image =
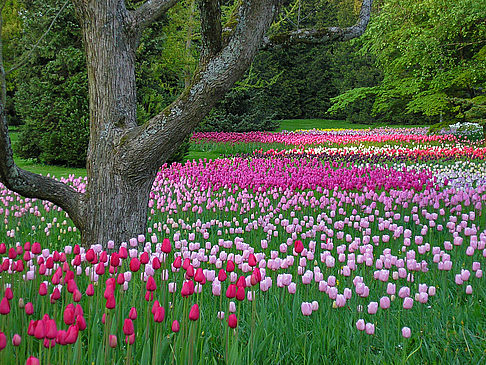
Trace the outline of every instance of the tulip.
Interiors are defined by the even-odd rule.
[[[136,272],[140,269],[141,263],[138,259],[139,258],[133,257],[130,262],[129,267],[132,272]]]
[[[67,325],[71,325],[74,323],[75,319],[75,309],[73,305],[71,304],[69,304],[65,309],[63,315],[63,319],[65,324]]]
[[[78,328],[80,331],[84,331],[87,327],[87,324],[85,319],[83,315],[80,315],[76,317],[76,324]]]
[[[40,363],[38,358],[31,356],[26,360],[26,361],[25,365],[39,365]]]
[[[19,347],[18,346],[20,345],[21,341],[21,336],[18,334],[14,334],[13,339],[12,337],[12,342],[13,346]]]
[[[176,333],[179,332],[180,328],[179,322],[176,320],[174,320],[171,327],[172,332]]]
[[[125,337],[125,342],[130,345],[133,345],[135,341],[135,333],[132,334]]]
[[[195,321],[199,319],[199,308],[198,304],[194,304],[191,309],[189,313],[189,319],[193,321]]]
[[[134,320],[137,318],[137,311],[135,307],[132,307],[129,312],[129,319]]]
[[[233,261],[232,260],[228,260],[227,262],[226,271],[229,272],[233,272],[235,269],[235,265]]]
[[[365,334],[372,335],[375,333],[375,325],[371,323],[366,323],[365,331],[367,333]]]
[[[123,331],[126,336],[132,335],[134,332],[134,326],[132,320],[129,318],[127,318],[124,320]]]
[[[0,314],[5,315],[9,314],[10,312],[10,305],[8,299],[5,297],[1,299],[0,306]]]
[[[235,314],[230,314],[228,318],[228,326],[233,329],[237,327],[237,318]]]
[[[7,340],[6,335],[2,332],[0,332],[0,351],[4,349],[5,348],[7,344]]]
[[[306,302],[302,302],[301,307],[302,314],[305,316],[310,316],[312,313],[312,307],[311,303]]]
[[[159,307],[154,314],[154,321],[158,323],[163,322],[165,317],[165,311],[164,307]]]
[[[414,302],[412,298],[411,297],[407,297],[405,298],[404,299],[403,304],[403,308],[406,309],[411,309],[413,306],[413,302]]]
[[[45,325],[44,321],[41,320],[36,322],[34,333],[34,337],[38,339],[42,339],[45,338],[46,334]]]
[[[409,327],[403,327],[401,331],[402,331],[402,336],[405,338],[410,338],[411,336],[411,331]]]
[[[117,336],[115,335],[109,335],[109,346],[112,348],[116,348],[117,346]]]
[[[236,296],[235,296],[237,300],[242,301],[245,299],[245,288],[243,287],[238,287],[236,294]]]
[[[65,339],[66,344],[73,344],[77,341],[79,330],[78,326],[76,325],[71,325],[68,329]]]
[[[359,331],[364,331],[366,327],[365,323],[363,319],[359,319],[356,323],[356,326]]]
[[[153,277],[149,275],[146,286],[147,291],[151,291],[152,292],[156,290],[157,286]]]
[[[172,247],[171,246],[170,240],[168,238],[164,238],[163,240],[161,249],[162,251],[163,252],[167,254],[171,252]]]
[[[384,309],[388,309],[390,307],[391,301],[390,303],[390,298],[386,296],[380,298],[380,308]]]

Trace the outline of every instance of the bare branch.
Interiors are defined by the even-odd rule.
[[[222,47],[222,37],[221,14],[220,0],[200,0],[199,5],[201,16],[201,28],[202,44],[201,61],[206,62],[220,51]]]
[[[361,36],[365,31],[370,19],[373,0],[363,0],[358,20],[356,24],[350,27],[344,28],[336,27],[332,27],[317,29],[301,29],[294,31],[279,34],[269,37],[265,37],[262,48],[266,49],[275,47],[276,46],[287,46],[297,44],[322,44],[332,42],[346,41]]]
[[[18,69],[26,64],[30,57],[33,52],[38,46],[50,31],[58,18],[64,9],[68,4],[70,0],[67,0],[60,9],[55,16],[47,29],[38,40],[34,45],[27,53],[20,57],[20,61],[15,65],[5,72],[5,75],[7,75]]]
[[[17,167],[13,159],[13,155],[11,142],[9,137],[5,111],[0,103],[0,182],[4,184],[7,188],[29,198],[37,198],[50,201],[59,206],[67,212],[75,224],[81,229],[84,225],[84,218],[82,212],[82,195],[69,186],[54,179],[23,170]]]
[[[139,33],[146,27],[155,21],[167,11],[179,2],[179,0],[149,0],[137,9],[131,12],[132,20],[132,26],[135,31]]]

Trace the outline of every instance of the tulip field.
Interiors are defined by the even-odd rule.
[[[81,247],[79,233],[65,213],[50,202],[24,198],[0,186],[0,364],[310,364],[329,363],[362,364],[486,364],[486,287],[483,271],[486,266],[486,150],[482,140],[472,141],[450,134],[427,135],[427,128],[382,129],[231,133],[195,133],[191,139],[192,149],[217,153],[222,157],[161,166],[149,198],[148,231],[115,248],[114,242],[100,242],[89,247]],[[83,192],[86,179],[72,176],[62,181]]]

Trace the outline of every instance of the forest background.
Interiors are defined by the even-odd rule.
[[[232,131],[275,130],[279,119],[333,118],[359,124],[449,124],[459,122],[486,123],[486,0],[377,0],[374,5],[372,20],[364,36],[349,42],[318,46],[305,44],[264,50],[259,54],[246,75],[204,120],[198,129],[208,131]],[[88,142],[88,99],[86,65],[80,30],[70,1],[54,0],[5,0],[3,11],[3,45],[5,70],[13,70],[7,74],[6,106],[9,125],[19,130],[14,152],[20,157],[42,163],[84,167]],[[155,115],[172,102],[189,83],[195,69],[200,47],[199,15],[196,0],[184,0],[144,32],[137,55],[137,73],[138,117],[141,122]],[[290,0],[271,29],[273,33],[312,26],[349,25],[354,24],[361,5],[360,0]],[[238,1],[222,0],[224,5],[223,24],[231,21],[230,16]],[[181,160],[188,148],[186,143],[172,159]],[[144,1],[128,1],[128,8],[136,8]]]

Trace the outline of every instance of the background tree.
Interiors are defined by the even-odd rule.
[[[441,118],[447,123],[465,120],[472,121],[484,120],[484,87],[486,80],[486,0],[459,0],[455,1],[437,0],[422,1],[406,0],[384,0],[366,35],[362,40],[368,50],[376,56],[379,67],[383,69],[383,81],[377,86],[351,89],[333,100],[334,104],[330,110],[335,112],[347,108],[358,101],[374,98],[373,113],[392,117],[405,111],[413,121],[422,120],[437,123]]]
[[[318,28],[286,32],[273,37],[265,36],[281,3],[277,0],[245,0],[238,3],[234,24],[221,24],[221,8],[219,0],[202,0],[198,2],[201,28],[201,50],[199,63],[189,86],[164,110],[142,124],[137,124],[136,55],[144,30],[176,4],[178,0],[150,0],[130,11],[123,0],[72,0],[80,24],[87,61],[90,139],[87,156],[87,173],[88,183],[85,192],[79,192],[70,187],[52,179],[22,170],[15,165],[3,105],[1,105],[0,142],[0,181],[21,195],[49,200],[64,209],[81,232],[83,244],[106,243],[109,239],[119,243],[146,231],[149,194],[158,169],[173,153],[201,120],[244,74],[262,44],[267,47],[305,41],[315,43],[348,40],[363,33],[369,20],[372,0],[364,0],[361,13],[355,26],[344,28]]]

